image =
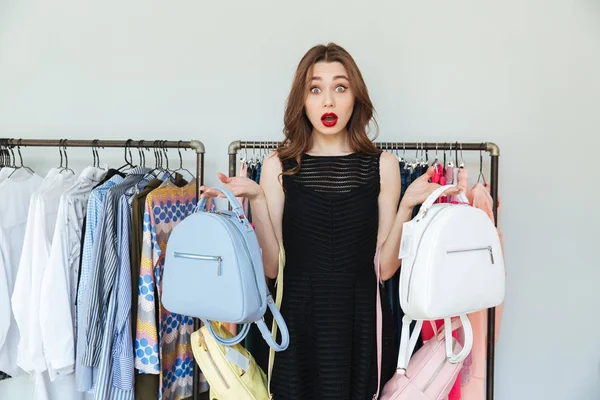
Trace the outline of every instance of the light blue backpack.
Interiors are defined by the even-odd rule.
[[[173,230],[168,241],[162,281],[162,303],[167,310],[174,313],[200,318],[218,343],[228,346],[232,346],[242,341],[248,333],[252,323],[256,323],[263,337],[272,349],[279,352],[287,349],[289,342],[289,334],[285,322],[268,290],[265,279],[261,251],[257,237],[240,204],[229,190],[220,187],[214,188],[225,194],[234,211],[222,211],[206,210],[207,199],[202,199],[196,208],[196,212],[181,221]],[[229,322],[238,324],[239,334],[231,339],[224,339],[215,333],[211,321]],[[281,330],[282,344],[277,344],[263,318],[268,306]]]

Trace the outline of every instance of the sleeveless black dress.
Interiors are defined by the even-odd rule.
[[[290,344],[288,350],[275,354],[272,390],[275,400],[371,400],[377,386],[376,335],[376,279],[373,263],[377,240],[378,222],[378,197],[380,190],[379,165],[380,155],[364,155],[356,153],[344,156],[303,156],[301,169],[295,176],[283,175],[285,202],[283,220],[283,240],[286,253],[286,265],[284,271],[284,292],[281,310],[290,332]],[[382,291],[383,327],[384,327],[382,385],[391,378],[395,370],[394,339],[390,304]],[[283,170],[294,168],[296,160],[284,160]]]

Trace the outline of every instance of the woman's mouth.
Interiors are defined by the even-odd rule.
[[[326,113],[322,115],[321,120],[324,126],[327,127],[332,127],[336,125],[338,120],[338,116],[334,113]]]

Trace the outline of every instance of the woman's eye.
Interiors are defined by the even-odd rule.
[[[318,87],[314,87],[310,89],[310,92],[313,94],[318,94],[320,93],[320,89]]]
[[[347,89],[348,88],[342,85],[340,85],[336,87],[336,92],[341,93],[346,91]]]

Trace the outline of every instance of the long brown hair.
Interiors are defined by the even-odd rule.
[[[297,173],[300,168],[302,154],[309,150],[313,127],[309,120],[304,107],[308,91],[309,73],[316,62],[340,62],[348,72],[350,85],[355,97],[355,102],[352,114],[346,127],[348,134],[349,144],[353,152],[368,154],[377,154],[379,151],[367,134],[367,128],[370,121],[377,127],[377,123],[373,117],[374,109],[361,73],[352,56],[342,47],[333,43],[329,43],[325,45],[317,45],[310,49],[301,60],[297,68],[290,93],[287,100],[284,118],[284,131],[285,139],[278,148],[278,155],[281,160],[292,159],[297,160],[297,167],[283,173],[289,175]]]

